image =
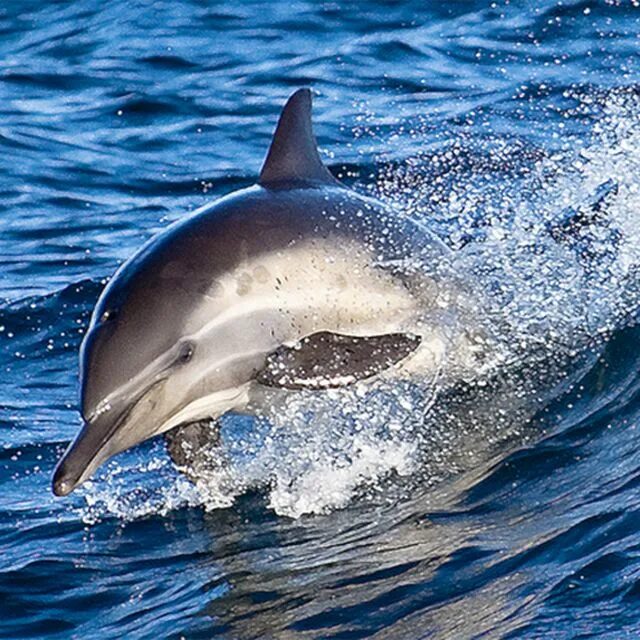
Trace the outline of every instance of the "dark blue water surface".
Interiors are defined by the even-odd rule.
[[[15,1],[0,6],[0,363],[3,371],[0,392],[0,636],[8,638],[637,638],[640,630],[640,335],[635,326],[640,255],[640,8],[632,1],[516,0],[445,2],[74,1]],[[551,357],[562,348],[563,367],[578,361],[569,383],[540,391],[538,414],[519,421],[508,413],[518,388],[501,390],[500,401],[465,431],[461,415],[431,432],[431,463],[421,467],[410,457],[414,436],[355,447],[333,438],[344,454],[327,463],[321,445],[300,465],[300,439],[280,442],[280,454],[245,463],[248,483],[220,485],[205,497],[174,471],[160,441],[151,441],[109,463],[88,486],[61,500],[49,493],[54,463],[77,430],[77,350],[96,298],[115,268],[158,229],[226,192],[251,184],[259,170],[280,108],[289,93],[302,85],[315,89],[314,123],[323,157],[332,171],[359,190],[375,192],[420,217],[460,252],[462,266],[480,277],[519,333],[520,355],[531,344]],[[596,200],[605,188],[604,232],[594,229],[587,252],[566,243],[539,256],[533,229]],[[235,429],[250,434],[246,421]]]

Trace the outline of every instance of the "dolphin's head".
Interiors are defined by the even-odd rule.
[[[124,265],[111,281],[99,299],[80,350],[80,405],[83,427],[58,464],[53,481],[55,495],[66,495],[88,478],[107,459],[149,438],[186,422],[206,418],[214,418],[233,408],[264,357],[281,336],[278,327],[282,324],[279,314],[271,308],[248,310],[241,306],[243,298],[237,295],[238,285],[234,276],[215,271],[201,247],[193,244],[188,233],[169,234],[169,241],[150,248]]]
[[[119,269],[98,300],[80,350],[80,410],[83,420],[82,428],[57,465],[53,480],[53,492],[60,496],[69,494],[109,458],[154,436],[186,423],[217,417],[242,405],[242,400],[267,354],[291,337],[296,322],[282,308],[287,301],[279,289],[296,263],[279,259],[279,252],[269,253],[275,246],[284,246],[290,233],[298,237],[291,221],[275,218],[283,203],[255,213],[260,202],[272,200],[266,190],[257,187],[195,217],[174,225],[158,236]],[[269,218],[271,210],[274,224],[262,224],[256,235],[254,217]],[[263,248],[271,258],[261,256]]]
[[[84,426],[59,463],[53,479],[53,490],[56,495],[66,495],[91,475],[99,465],[112,456],[170,427],[168,422],[186,407],[207,374],[200,365],[203,355],[199,336],[189,336],[186,321],[195,305],[193,293],[180,288],[172,288],[152,264],[129,264],[116,275],[99,300],[81,348],[80,359],[81,412]]]

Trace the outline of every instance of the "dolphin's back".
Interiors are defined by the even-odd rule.
[[[172,281],[181,289],[198,292],[220,273],[227,272],[241,263],[263,254],[276,252],[313,239],[331,239],[356,242],[383,260],[400,260],[427,253],[445,256],[449,251],[438,238],[427,230],[381,204],[341,187],[267,189],[257,186],[240,191],[198,211],[191,216],[176,223],[158,235],[118,271],[99,306],[100,312],[110,296],[118,297],[119,289],[132,286],[135,279],[145,272],[145,289],[155,282],[164,285]]]

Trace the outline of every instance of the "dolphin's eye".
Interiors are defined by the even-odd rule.
[[[105,323],[114,320],[117,316],[117,310],[113,308],[112,309],[108,309],[103,312],[100,318],[100,323]]]
[[[188,342],[184,342],[180,347],[177,360],[181,365],[190,361],[193,355],[195,349],[193,344]]]

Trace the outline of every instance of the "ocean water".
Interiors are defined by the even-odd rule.
[[[298,2],[113,1],[37,2],[18,0],[0,6],[0,367],[0,637],[13,638],[552,638],[640,638],[640,328],[636,326],[640,296],[640,6],[634,1]],[[255,181],[283,100],[300,85],[313,87],[315,128],[323,158],[334,174],[359,191],[376,194],[428,225],[456,250],[457,268],[476,277],[492,315],[496,349],[479,378],[455,396],[410,388],[378,388],[375,401],[350,393],[294,398],[263,422],[229,417],[222,428],[229,462],[197,487],[174,470],[160,438],[120,455],[68,499],[53,498],[49,485],[55,462],[77,430],[77,351],[95,301],[112,271],[154,233],[216,197]],[[586,224],[565,234],[567,222],[586,214]]]

